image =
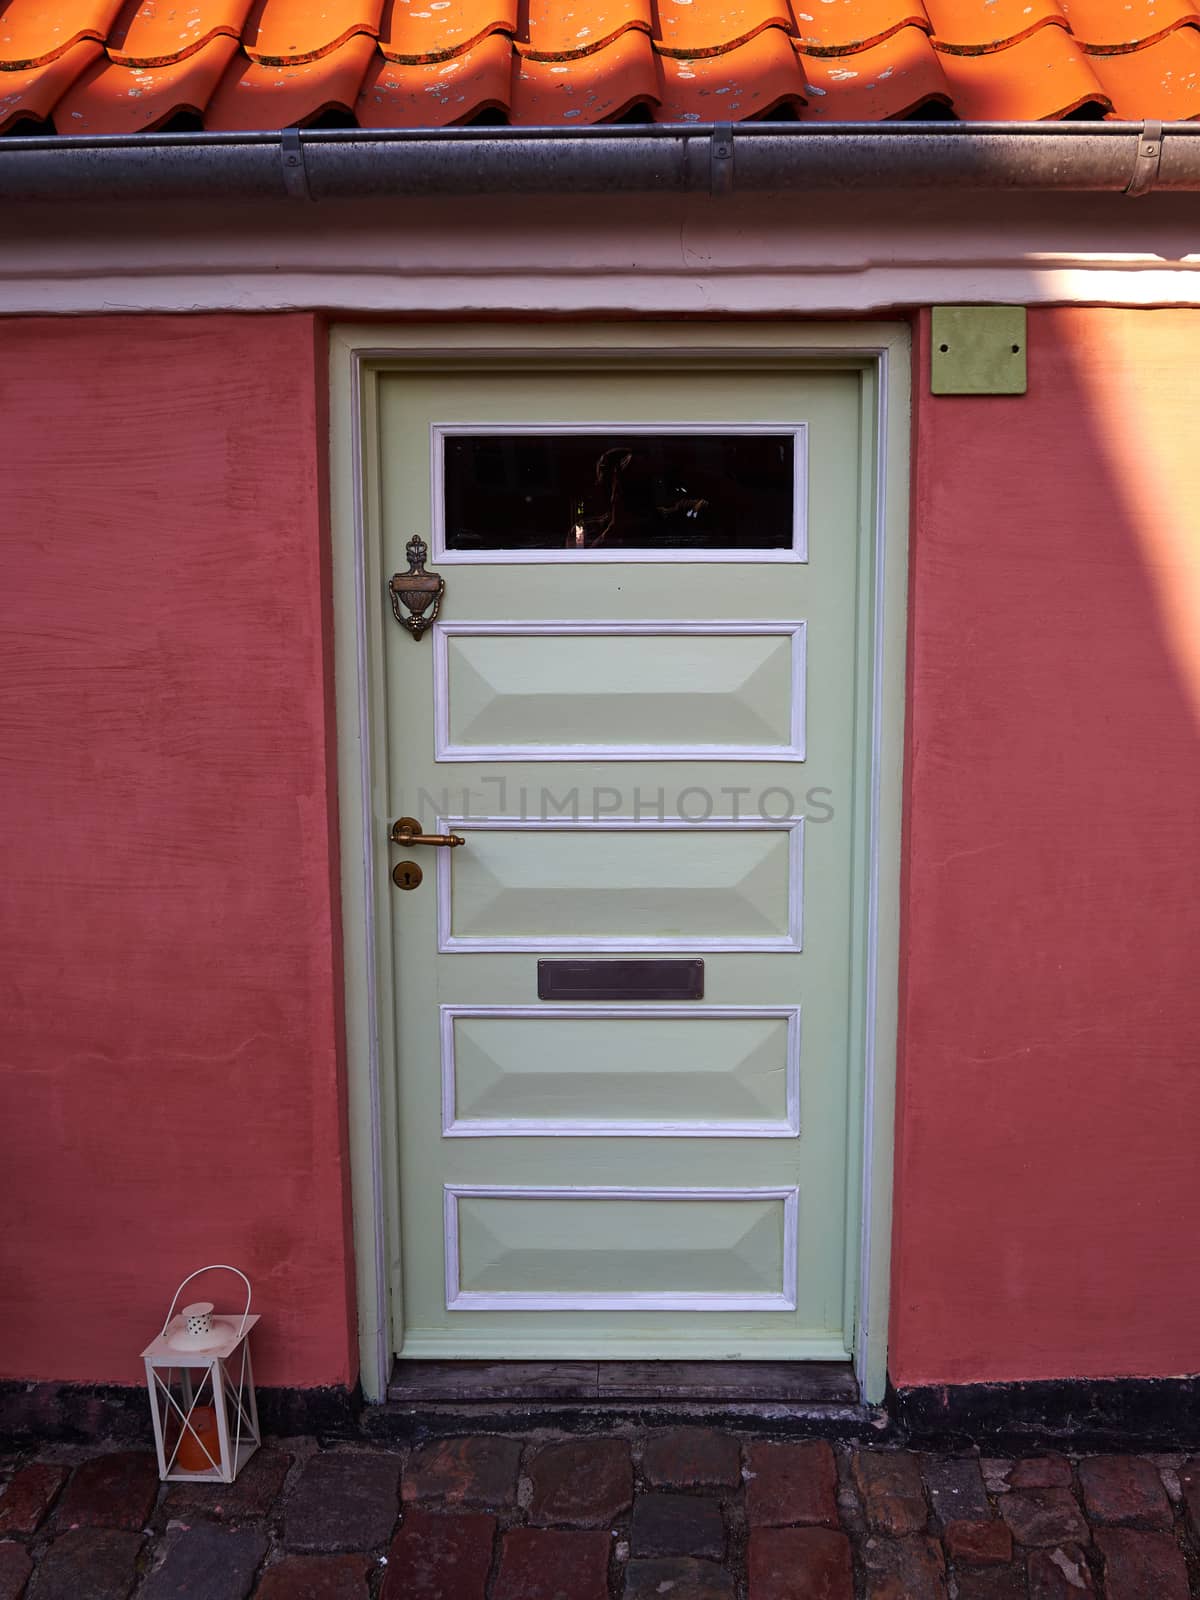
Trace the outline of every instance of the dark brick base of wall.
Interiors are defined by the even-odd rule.
[[[1141,1448],[1164,1450],[1195,1447],[1200,1441],[1200,1375],[1164,1379],[1056,1380],[1052,1381],[917,1387],[899,1390],[890,1387],[885,1405],[898,1435],[930,1446],[958,1441],[1020,1449],[1022,1445],[1070,1444],[1080,1449]]]
[[[1200,1445],[1200,1375],[1168,1379],[1057,1380],[1044,1382],[888,1388],[885,1427],[878,1412],[870,1430],[873,1436],[926,1447],[972,1444],[1020,1453],[1054,1444],[1082,1449],[1191,1449]],[[6,1382],[0,1382],[0,1438],[17,1443],[60,1440],[85,1443],[103,1439],[144,1444],[152,1442],[147,1394],[138,1386]],[[452,1419],[435,1417],[442,1408],[431,1405],[428,1418],[412,1407],[365,1408],[360,1389],[356,1388],[262,1388],[257,1391],[263,1433],[276,1436],[313,1435],[326,1440],[388,1434],[388,1411],[404,1412],[393,1419],[405,1433],[443,1432]],[[772,1403],[756,1426],[759,1432],[826,1434],[812,1407],[790,1427],[783,1407]],[[478,1407],[474,1424],[503,1431],[502,1408]],[[620,1408],[609,1405],[601,1417],[570,1419],[583,1432],[595,1421],[611,1427]],[[451,1431],[460,1431],[471,1421],[472,1407],[455,1406]],[[754,1406],[730,1407],[730,1423],[746,1428]],[[720,1423],[720,1407],[705,1406],[708,1424]]]
[[[86,1443],[103,1438],[131,1444],[153,1444],[148,1394],[138,1386],[5,1382],[0,1382],[0,1438],[18,1443],[53,1440]],[[355,1434],[362,1405],[361,1389],[339,1387],[297,1388],[258,1388],[256,1392],[263,1433],[280,1436],[310,1434],[325,1437]]]

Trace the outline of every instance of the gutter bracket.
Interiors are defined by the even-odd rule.
[[[288,195],[295,199],[312,200],[299,128],[289,127],[282,130],[281,139],[281,169],[284,188]]]
[[[1160,120],[1144,120],[1139,134],[1133,170],[1123,193],[1131,197],[1146,194],[1156,185],[1161,161],[1163,138],[1163,126]]]
[[[732,193],[734,182],[734,131],[732,123],[721,123],[714,125],[710,140],[710,194],[715,195]]]

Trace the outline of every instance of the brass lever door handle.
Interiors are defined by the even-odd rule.
[[[464,845],[466,841],[464,837],[453,833],[442,835],[424,835],[420,830],[420,824],[417,819],[409,817],[401,817],[392,824],[390,831],[390,838],[393,843],[404,846],[423,845],[451,848]]]

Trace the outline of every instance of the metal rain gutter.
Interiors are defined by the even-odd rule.
[[[528,128],[467,127],[438,130],[284,130],[277,132],[11,137],[0,139],[0,201],[265,200],[286,196],[306,201],[485,194],[623,194],[659,192],[755,192],[959,189],[1139,193],[1200,190],[1200,124],[1069,121],[1031,124],[930,122],[826,124],[768,123]]]

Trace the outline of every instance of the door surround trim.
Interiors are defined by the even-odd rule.
[[[651,359],[706,369],[838,365],[864,372],[862,424],[875,450],[862,450],[862,553],[871,565],[859,587],[859,639],[871,649],[870,681],[859,703],[869,713],[868,770],[854,786],[855,932],[851,984],[862,997],[862,1032],[851,1039],[863,1068],[851,1076],[850,1126],[860,1131],[861,1160],[847,1196],[847,1235],[858,1269],[847,1273],[847,1328],[854,1328],[854,1365],[865,1401],[881,1402],[886,1384],[897,1021],[910,429],[910,329],[899,323],[850,324],[753,321],[742,323],[340,325],[331,329],[331,554],[334,615],[334,664],[341,841],[340,861],[351,1189],[355,1240],[361,1386],[368,1401],[385,1399],[392,1360],[388,1268],[398,1249],[398,1198],[384,1164],[384,1123],[395,1116],[394,1096],[380,1064],[392,1050],[391,1021],[383,1009],[375,919],[386,892],[381,775],[372,764],[372,735],[381,725],[377,606],[369,606],[370,534],[361,449],[375,418],[375,377],[381,369],[469,369],[489,362],[518,370],[583,359],[629,367]]]

